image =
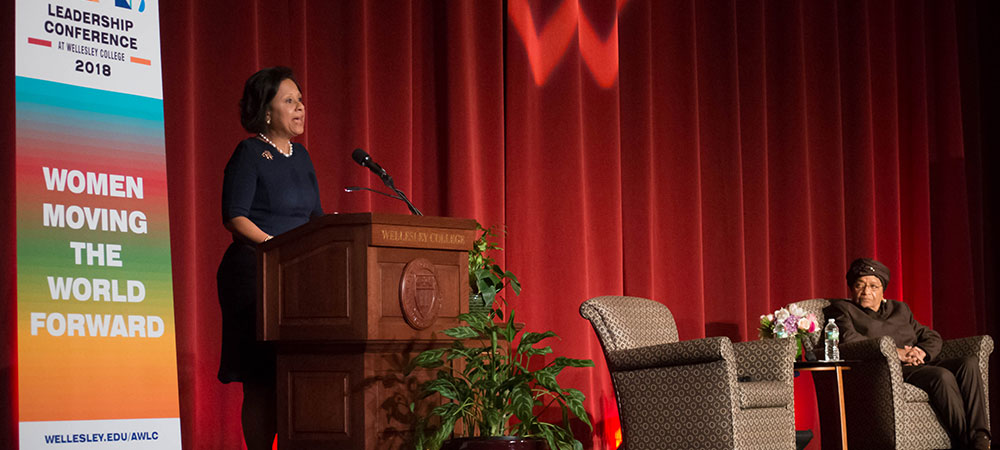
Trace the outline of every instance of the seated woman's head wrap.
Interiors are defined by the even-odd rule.
[[[890,280],[890,271],[887,266],[876,260],[868,258],[858,258],[851,263],[846,275],[848,285],[852,286],[858,278],[871,275],[881,279],[883,289],[886,289]]]

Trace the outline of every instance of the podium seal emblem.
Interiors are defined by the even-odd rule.
[[[403,270],[400,283],[400,305],[404,318],[411,327],[418,330],[424,329],[432,325],[436,319],[441,306],[441,296],[435,268],[432,262],[424,258],[416,258],[408,263]]]

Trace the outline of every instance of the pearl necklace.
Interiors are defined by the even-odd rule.
[[[286,157],[291,157],[293,153],[293,145],[291,141],[289,141],[289,150],[287,154],[283,152],[266,136],[262,133],[257,134],[266,142],[276,149],[279,153]]]

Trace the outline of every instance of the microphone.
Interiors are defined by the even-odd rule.
[[[360,148],[356,148],[352,154],[352,159],[360,165],[367,168],[380,177],[384,184],[392,190],[397,195],[393,195],[385,193],[372,189],[360,187],[349,187],[345,188],[345,192],[355,192],[361,190],[365,190],[378,193],[386,196],[404,201],[412,214],[419,216],[423,215],[412,203],[403,192],[395,187],[391,176],[379,165],[373,161],[369,154]]]
[[[386,171],[379,165],[373,161],[369,154],[360,148],[356,148],[352,153],[352,157],[355,162],[364,167],[366,167],[378,176],[391,187],[392,183],[391,177],[389,177]]]

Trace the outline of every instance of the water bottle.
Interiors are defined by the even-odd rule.
[[[825,361],[839,361],[840,357],[838,345],[839,343],[839,329],[835,323],[835,320],[831,318],[828,322],[824,329],[825,341]]]

